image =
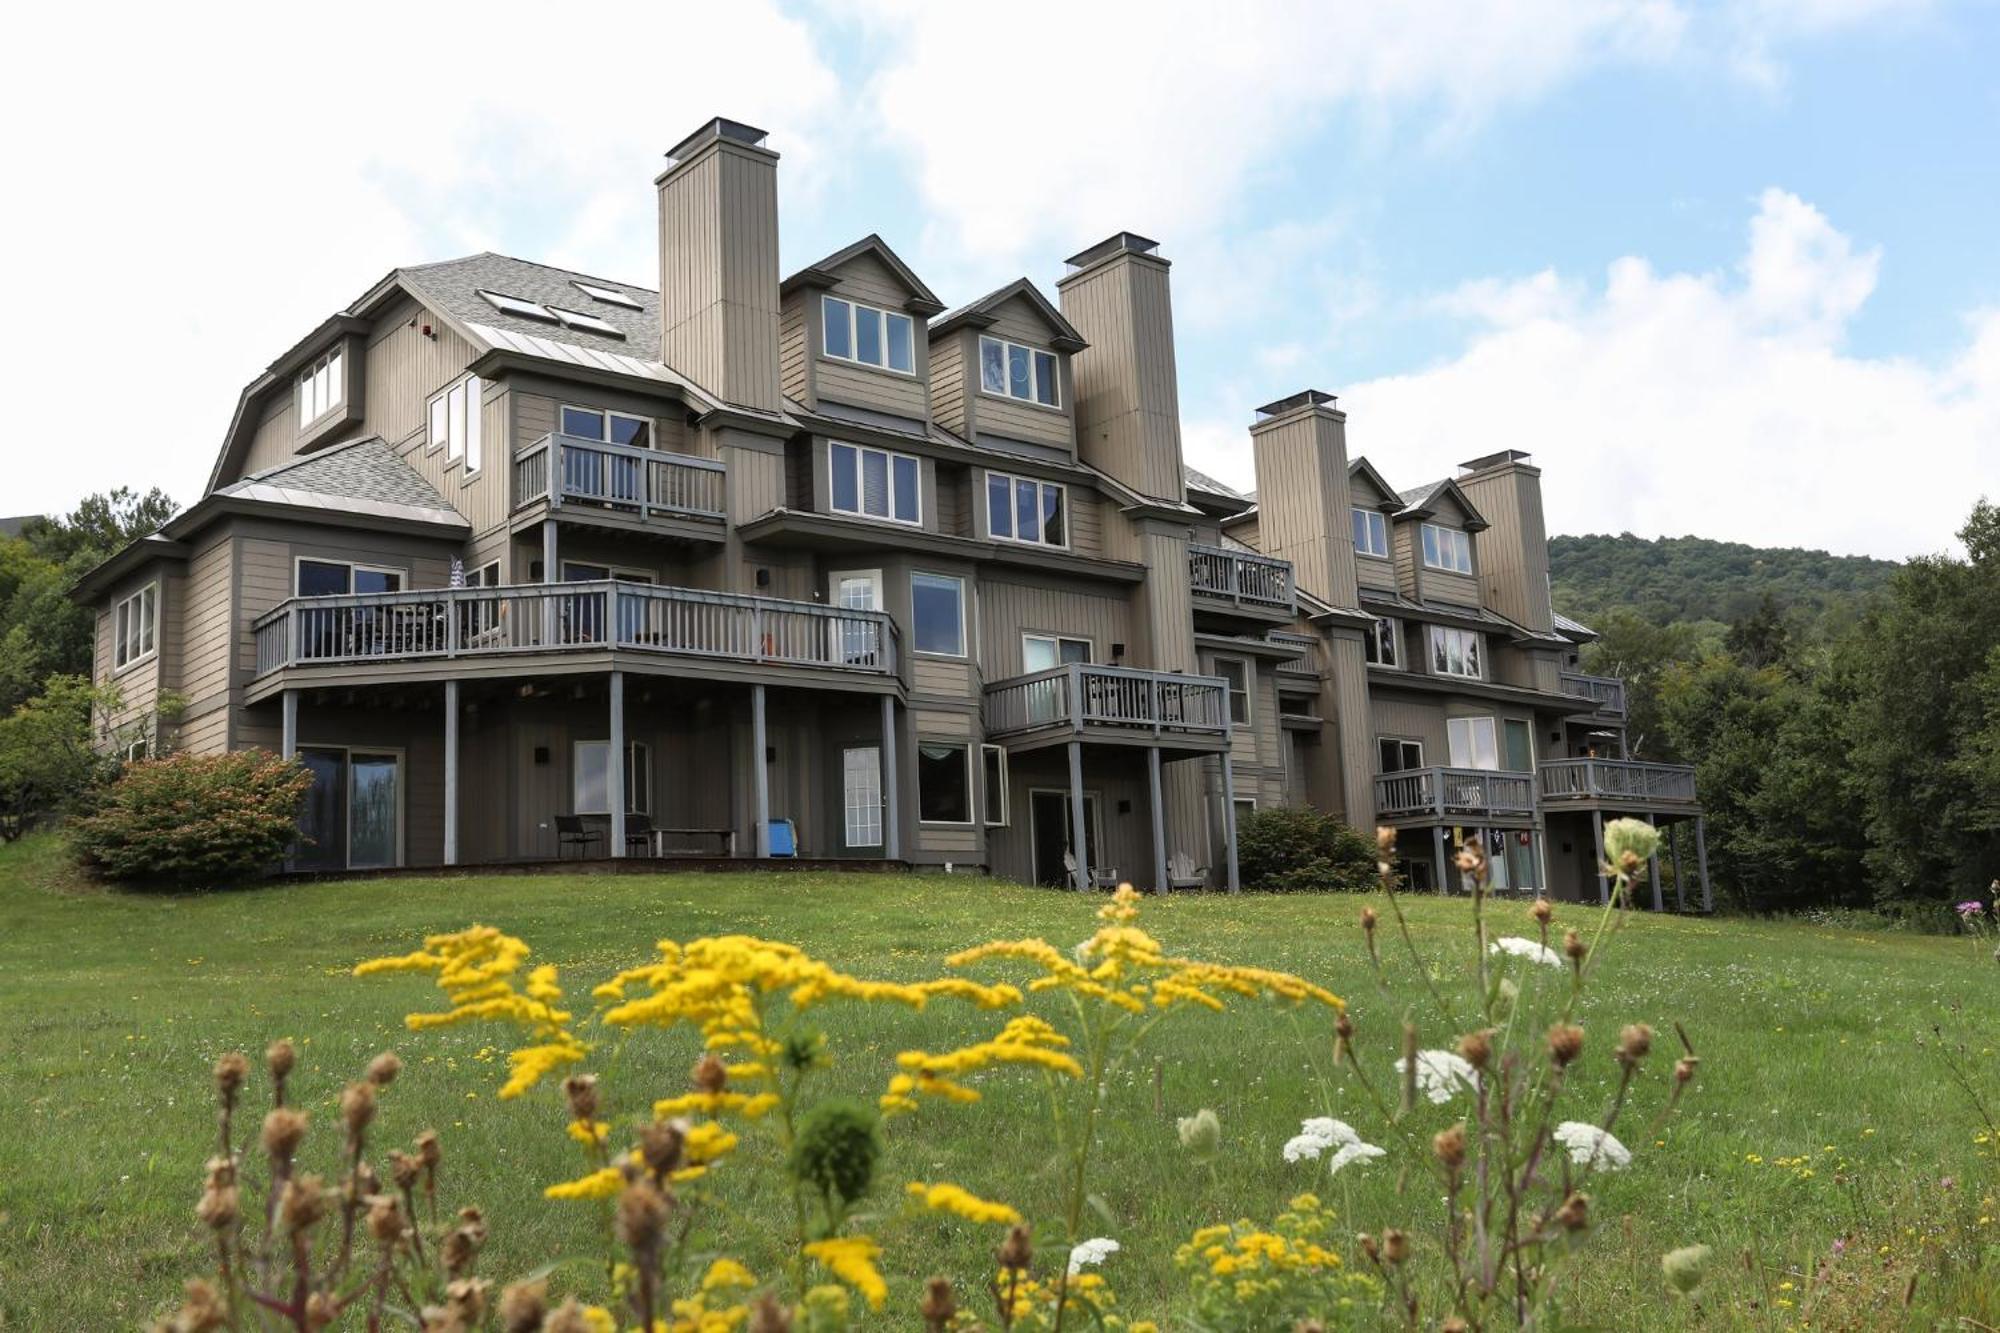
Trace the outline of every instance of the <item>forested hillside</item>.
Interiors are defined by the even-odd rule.
[[[1627,535],[1557,536],[1549,541],[1550,562],[1558,608],[1586,622],[1612,608],[1628,608],[1654,624],[1709,621],[1727,623],[1755,614],[1767,595],[1792,618],[1816,619],[1832,607],[1850,605],[1862,595],[1883,589],[1898,566],[1896,562],[1795,548],[1763,548],[1690,536],[1648,539]]]

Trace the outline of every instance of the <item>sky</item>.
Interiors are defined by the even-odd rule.
[[[1172,270],[1186,460],[1241,489],[1254,485],[1247,428],[1257,405],[1309,387],[1338,395],[1351,449],[1407,489],[1499,448],[1527,450],[1541,467],[1550,532],[1701,536],[1896,558],[1945,550],[1978,496],[2000,497],[2000,4],[1993,0],[1435,0],[1117,5],[1019,0],[1005,9],[887,0],[843,4],[383,5],[354,0],[338,16],[281,6],[35,6],[10,20],[16,58],[0,90],[9,207],[0,212],[16,312],[0,324],[0,371],[17,412],[0,487],[0,514],[65,511],[85,494],[121,483],[197,499],[240,390],[280,353],[395,267],[491,249],[650,286],[657,276],[653,181],[668,146],[717,113],[764,127],[780,155],[781,263],[787,273],[876,230],[952,305],[1027,275],[1052,296],[1066,256],[1119,229],[1157,238]],[[82,403],[95,402],[113,423],[78,450]]]

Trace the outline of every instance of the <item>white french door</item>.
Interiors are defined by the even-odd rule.
[[[845,748],[842,769],[844,820],[844,845],[848,848],[880,848],[883,844],[882,781],[879,746]]]

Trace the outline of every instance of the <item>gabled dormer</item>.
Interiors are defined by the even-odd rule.
[[[929,328],[933,407],[939,423],[975,443],[1005,452],[1045,452],[1071,461],[1076,453],[1071,356],[1088,345],[1063,314],[1024,277],[938,318]]]
[[[1470,607],[1481,606],[1476,534],[1490,526],[1455,482],[1447,478],[1401,493],[1402,507],[1395,513],[1391,536],[1391,550],[1401,591],[1416,600]]]
[[[849,408],[924,424],[931,416],[929,351],[926,324],[944,305],[878,235],[872,234],[787,277],[781,286],[780,351],[781,382],[786,396],[810,410]]]
[[[1398,493],[1366,458],[1355,458],[1348,466],[1350,501],[1349,523],[1356,560],[1357,583],[1360,587],[1394,591],[1399,583],[1392,560],[1392,534],[1395,516],[1405,505]]]

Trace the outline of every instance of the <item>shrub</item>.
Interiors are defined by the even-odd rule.
[[[1375,887],[1375,848],[1372,841],[1336,818],[1307,807],[1276,807],[1256,810],[1238,822],[1238,850],[1240,877],[1248,887],[1277,892],[1363,891]]]
[[[53,676],[45,684],[43,691],[0,720],[0,841],[13,841],[42,820],[86,808],[118,769],[118,761],[97,741],[111,739],[93,731],[93,711],[106,714],[118,707],[116,689],[98,689],[82,676]]]
[[[72,824],[72,845],[81,863],[111,880],[183,884],[226,882],[260,872],[278,861],[299,836],[296,822],[311,776],[302,766],[264,751],[241,751],[218,755],[183,755],[130,765],[109,788],[97,811]]]

